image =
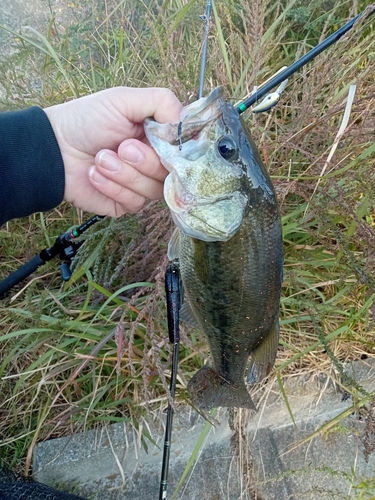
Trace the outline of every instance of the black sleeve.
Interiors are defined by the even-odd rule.
[[[49,210],[58,205],[63,200],[65,182],[63,161],[57,141],[47,116],[40,107],[32,107],[25,110],[10,112],[0,113],[0,226],[10,219],[26,216],[35,212]]]

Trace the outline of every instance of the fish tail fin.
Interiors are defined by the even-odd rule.
[[[247,379],[247,383],[251,384],[259,382],[269,374],[274,365],[278,349],[279,337],[279,321],[277,316],[268,334],[263,341],[251,354],[251,361]]]
[[[240,407],[248,409],[257,410],[247,390],[244,382],[238,383],[230,383],[224,379],[214,370],[210,366],[206,365],[197,372],[189,382],[187,388],[193,402],[197,407],[209,409],[219,407]]]

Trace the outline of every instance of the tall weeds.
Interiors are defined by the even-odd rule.
[[[244,115],[272,177],[280,200],[284,231],[285,277],[281,307],[281,346],[275,369],[280,381],[289,374],[321,370],[332,375],[345,361],[374,355],[374,241],[375,237],[374,118],[375,81],[373,76],[375,39],[372,19],[363,19],[345,37],[291,78],[278,106],[265,115]],[[2,350],[0,356],[2,413],[0,454],[9,462],[26,456],[26,450],[38,440],[104,421],[145,416],[148,409],[165,405],[170,363],[170,346],[167,338],[163,297],[163,271],[166,263],[165,252],[172,225],[165,207],[161,203],[151,205],[137,216],[126,216],[117,221],[103,221],[83,245],[71,282],[62,290],[56,277],[36,281],[14,301],[5,303],[0,312]],[[180,0],[145,2],[138,0],[115,2],[108,0],[103,8],[102,2],[78,3],[76,20],[64,28],[53,18],[46,33],[40,34],[27,29],[15,34],[18,51],[0,66],[0,72],[7,75],[3,108],[53,104],[114,85],[144,86],[158,85],[171,87],[185,104],[196,98],[203,27],[199,17],[204,8],[200,2]],[[206,77],[206,91],[219,84],[225,87],[227,98],[235,102],[283,66],[288,65],[366,6],[366,2],[304,2],[296,0],[239,2],[215,1],[210,34]],[[177,398],[184,401],[186,382],[208,355],[207,346],[197,331],[183,332],[183,349]],[[327,160],[341,123],[350,85],[357,87],[347,127],[331,159]],[[67,207],[60,207],[60,226],[69,226],[77,215]],[[20,224],[12,221],[2,235],[3,243]],[[354,390],[347,381],[346,391]]]

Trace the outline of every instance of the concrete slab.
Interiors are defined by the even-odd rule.
[[[256,416],[254,420],[248,427],[248,441],[253,461],[258,493],[267,500],[334,499],[344,499],[353,498],[353,484],[358,484],[363,477],[374,478],[375,456],[370,456],[367,463],[364,455],[362,439],[366,422],[354,412],[335,426],[332,431],[328,431],[306,443],[299,445],[302,440],[311,435],[322,426],[353,406],[353,402],[346,394],[339,390],[323,375],[307,377],[300,377],[286,381],[285,388],[295,421],[295,426],[281,397],[275,395],[266,403],[263,415]],[[364,390],[369,393],[375,390],[375,364],[371,359],[347,367],[347,372],[353,380],[359,382]],[[254,430],[254,424],[258,418],[258,422]]]
[[[82,496],[98,499],[103,498],[109,500],[133,498],[131,499],[158,499],[162,458],[163,428],[152,427],[152,436],[157,440],[159,448],[149,443],[148,453],[140,446],[138,437],[132,428],[126,424],[115,424],[104,429],[38,444],[34,456],[34,477],[40,482],[51,485],[65,484]],[[222,418],[223,425],[211,426],[200,460],[204,465],[203,469],[199,464],[195,469],[194,480],[190,481],[185,492],[186,498],[197,498],[197,491],[207,493],[203,498],[228,498],[228,470],[234,467],[230,439],[232,432],[226,424],[226,419]],[[184,410],[180,415],[176,415],[174,421],[168,484],[168,491],[172,493],[180,478],[206,423],[203,418],[188,410]]]
[[[259,402],[257,413],[237,409],[231,416],[228,410],[221,409],[215,419],[215,427],[211,426],[197,463],[176,498],[209,500],[224,499],[259,500],[340,499],[353,498],[352,483],[357,484],[362,476],[373,477],[375,468],[375,457],[370,455],[369,462],[364,461],[362,438],[365,423],[354,414],[345,419],[335,430],[293,449],[295,445],[322,425],[350,407],[353,403],[324,374],[287,379],[284,386],[294,418],[294,424],[281,394],[276,386],[268,385],[256,391]],[[162,452],[157,446],[149,444],[147,453],[139,444],[139,438],[128,424],[117,424],[99,430],[38,444],[34,454],[34,478],[51,486],[64,484],[77,494],[94,499],[116,500],[129,499],[149,500],[158,498]],[[204,419],[191,410],[185,409],[175,415],[167,499],[171,497],[206,423]],[[347,367],[349,374],[368,392],[375,390],[375,363],[369,359]],[[152,436],[162,449],[163,429],[159,422],[154,422],[150,428]]]

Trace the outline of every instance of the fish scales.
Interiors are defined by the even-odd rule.
[[[166,182],[165,196],[178,229],[170,244],[169,252],[170,258],[179,257],[185,301],[180,317],[196,322],[207,338],[213,363],[202,368],[189,382],[188,390],[194,404],[202,408],[209,408],[221,406],[255,408],[244,382],[244,375],[250,356],[249,383],[258,382],[268,374],[273,367],[277,351],[279,330],[278,317],[283,265],[281,223],[274,189],[254,143],[235,109],[223,99],[222,90],[216,88],[208,97],[186,107],[180,124],[162,125],[149,121],[145,124],[146,134],[166,167],[171,173],[171,182]],[[236,152],[228,155],[229,148]]]
[[[236,386],[241,384],[249,356],[261,343],[275,324],[279,300],[280,265],[274,265],[281,258],[274,243],[280,239],[280,226],[276,222],[271,233],[272,209],[268,217],[264,214],[261,228],[249,213],[238,231],[228,242],[205,242],[180,234],[180,264],[185,296],[201,329],[207,337],[215,371],[227,382]],[[199,407],[225,406],[225,401],[215,399],[211,402],[200,402]],[[195,394],[195,399],[200,401],[200,384],[190,384],[190,391]],[[272,356],[267,362],[263,375],[267,375],[275,362]],[[207,372],[206,378],[215,378]]]

